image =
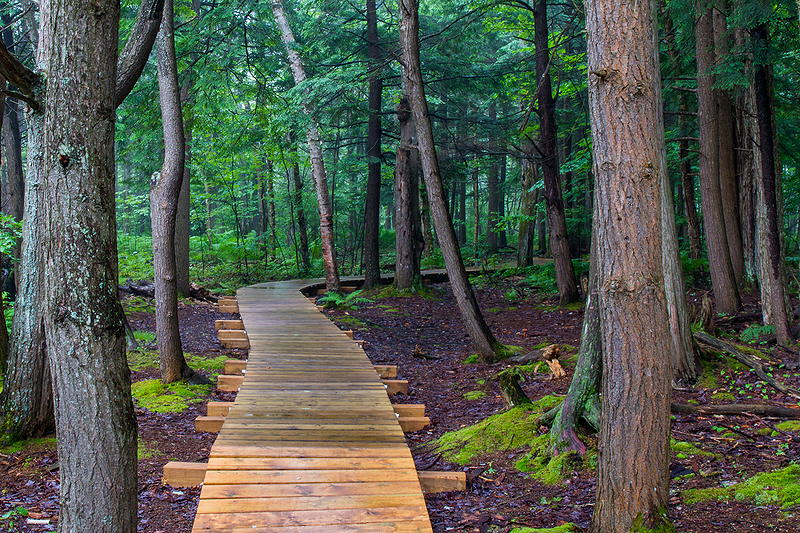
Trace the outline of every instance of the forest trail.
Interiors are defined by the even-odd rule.
[[[237,291],[239,308],[251,345],[243,384],[211,451],[193,531],[249,531],[432,532],[416,468],[384,386],[364,351],[333,324],[299,291],[316,280],[261,283]]]

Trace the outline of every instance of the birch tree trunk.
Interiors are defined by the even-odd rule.
[[[670,342],[662,250],[662,186],[666,171],[661,89],[659,70],[656,9],[654,0],[643,3],[632,0],[594,0],[586,3],[589,102],[593,144],[593,168],[597,181],[596,190],[599,288],[603,350],[602,417],[599,446],[597,498],[591,528],[593,532],[613,533],[664,526],[669,494],[669,444],[671,379]]]
[[[418,41],[419,29],[417,0],[401,0],[399,8],[400,12],[400,38],[410,96],[411,107],[417,130],[419,151],[430,204],[430,208],[453,292],[459,307],[465,327],[482,362],[489,363],[504,349],[494,337],[482,315],[471,287],[465,270],[452,221],[449,215],[433,139],[433,133],[425,96],[421,73]]]
[[[333,219],[320,133],[314,114],[313,104],[307,99],[303,104],[303,110],[309,119],[307,127],[307,138],[320,215],[320,232],[321,244],[327,290],[339,292],[341,288],[335,251],[335,246],[333,228]],[[285,46],[289,64],[296,86],[304,83],[307,79],[300,54],[295,48],[296,42],[290,26],[281,0],[272,0],[272,11],[281,34],[281,39]]]

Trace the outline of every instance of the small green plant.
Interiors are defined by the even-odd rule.
[[[137,382],[132,385],[132,394],[137,405],[157,413],[182,412],[188,408],[189,404],[202,402],[208,396],[211,385],[190,385],[182,381],[165,385],[156,379]]]
[[[154,332],[143,330],[134,331],[134,337],[138,342],[147,343],[153,343],[156,339],[156,335]]]
[[[775,327],[771,325],[762,326],[757,324],[751,324],[741,333],[740,338],[743,342],[754,343],[763,335],[775,334]]]
[[[327,293],[318,300],[318,304],[322,304],[327,309],[336,309],[357,310],[359,305],[365,305],[375,303],[371,300],[360,296],[361,291],[356,291],[345,296],[341,293],[331,292]]]
[[[25,508],[21,506],[18,506],[0,515],[0,520],[6,520],[15,518],[19,517],[23,518],[29,516],[29,511]]]

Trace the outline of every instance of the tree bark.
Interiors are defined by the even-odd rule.
[[[176,219],[175,238],[176,273],[176,289],[179,297],[188,298],[190,294],[190,205],[192,149],[192,144],[194,117],[191,106],[185,107],[192,97],[192,93],[194,82],[192,72],[188,72],[186,80],[180,90],[180,99],[182,110],[185,116],[184,125],[184,144],[185,148],[183,177],[181,182]]]
[[[142,0],[135,24],[123,50],[118,57],[117,80],[115,92],[115,107],[119,106],[131,91],[146,65],[161,24],[164,0]]]
[[[731,261],[720,189],[719,148],[719,126],[716,94],[713,87],[716,77],[709,71],[715,64],[713,17],[712,11],[703,0],[698,0],[696,4],[698,20],[695,27],[697,56],[700,146],[700,177],[701,199],[710,271],[716,304],[718,312],[729,315],[736,314],[741,307],[741,301]]]
[[[300,248],[299,252],[301,261],[302,275],[306,275],[310,270],[310,260],[308,240],[308,233],[302,195],[303,186],[302,177],[300,174],[299,163],[295,160],[292,166],[292,175],[294,191],[294,200],[297,212],[297,217],[298,231],[300,239]]]
[[[399,8],[400,14],[400,38],[409,86],[412,111],[417,129],[418,143],[424,176],[429,196],[431,212],[454,295],[458,304],[467,331],[478,353],[479,361],[486,363],[492,362],[497,354],[503,349],[502,345],[495,339],[482,315],[467,277],[451,218],[448,212],[438,162],[434,145],[432,128],[427,106],[421,74],[418,38],[419,34],[418,7],[416,0],[401,0]]]
[[[368,174],[364,220],[364,282],[362,288],[367,289],[380,285],[379,224],[381,173],[381,106],[383,85],[379,66],[380,56],[376,4],[375,0],[367,0],[366,6],[368,55],[370,72],[369,81],[369,107],[367,148]]]
[[[128,532],[137,530],[137,431],[130,389],[130,372],[126,360],[124,318],[119,302],[115,208],[114,113],[119,19],[119,2],[104,0],[55,0],[41,3],[39,65],[51,76],[46,82],[41,118],[41,138],[35,130],[28,146],[41,147],[41,155],[35,153],[29,177],[41,173],[44,196],[40,212],[44,257],[42,305],[56,412],[60,479],[59,532]],[[25,218],[30,225],[38,225],[36,219]]]
[[[307,127],[307,136],[309,152],[316,189],[320,215],[320,235],[327,291],[339,292],[341,288],[335,251],[333,224],[333,217],[319,129],[314,114],[313,104],[307,99],[303,104],[305,114],[310,118]],[[280,30],[282,40],[285,46],[289,63],[296,85],[302,84],[307,80],[300,53],[295,49],[296,42],[292,32],[281,0],[272,0],[272,6],[273,14]]]
[[[402,290],[417,288],[421,285],[421,264],[422,254],[425,244],[420,225],[419,188],[417,167],[412,163],[413,141],[413,119],[407,95],[402,95],[398,107],[398,118],[400,125],[400,144],[397,151],[395,169],[395,201],[396,219],[395,240],[396,244],[395,287]]]
[[[527,157],[523,156],[520,161],[521,173],[521,203],[520,212],[521,218],[519,226],[518,239],[518,246],[517,267],[523,267],[531,266],[533,261],[533,255],[535,231],[535,191],[532,190],[536,180],[536,168],[532,160]]]
[[[498,188],[499,172],[498,157],[494,155],[497,151],[497,142],[493,130],[489,135],[488,149],[490,153],[489,160],[489,165],[486,171],[487,179],[487,252],[494,255],[498,250],[498,230],[497,230],[499,214],[499,192]],[[488,118],[491,124],[497,120],[496,102],[492,102],[489,107],[488,112]]]
[[[666,510],[669,496],[669,409],[671,390],[671,361],[666,355],[670,349],[670,334],[663,276],[661,187],[666,172],[661,90],[657,43],[657,23],[655,2],[639,3],[616,0],[595,0],[586,4],[589,103],[593,145],[593,167],[597,182],[596,188],[599,294],[603,348],[602,415],[599,448],[596,503],[591,528],[593,532],[611,533],[667,526]]]
[[[768,283],[770,290],[773,326],[775,326],[777,341],[780,345],[788,346],[793,343],[789,330],[789,318],[786,306],[786,287],[778,220],[779,216],[777,177],[776,173],[772,101],[769,88],[769,78],[766,65],[756,65],[754,84],[756,111],[760,142],[761,176],[761,185],[766,216],[766,233],[768,240],[768,262],[766,257],[762,259],[769,267],[764,269],[767,279],[762,279],[762,283]],[[767,46],[768,34],[766,23],[752,30],[754,41],[762,46]]]
[[[572,263],[566,225],[566,220],[560,182],[557,139],[557,129],[555,115],[555,103],[553,98],[549,70],[550,57],[548,29],[546,12],[548,0],[538,0],[534,14],[536,58],[536,75],[539,86],[538,96],[540,121],[540,144],[545,200],[550,239],[550,247],[554,262],[559,298],[559,306],[564,306],[578,300],[577,281]]]
[[[159,362],[162,383],[171,383],[188,377],[191,371],[186,363],[182,350],[178,320],[176,255],[175,250],[175,227],[180,193],[184,176],[185,146],[174,42],[174,20],[172,0],[165,0],[162,25],[157,37],[158,76],[164,138],[164,161],[161,171],[152,175],[150,185],[150,203],[152,226],[157,342],[160,357]]]

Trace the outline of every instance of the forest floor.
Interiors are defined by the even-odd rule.
[[[498,415],[469,437],[487,450],[460,464],[447,459],[459,459],[430,444],[448,432],[463,430],[506,410],[494,377],[509,365],[466,363],[472,350],[448,284],[435,284],[430,297],[392,297],[357,303],[358,308],[325,311],[343,329],[353,329],[373,362],[399,365],[399,377],[410,380],[410,395],[392,398],[397,403],[425,403],[432,426],[406,436],[419,469],[467,471],[468,490],[425,496],[435,532],[508,532],[518,528],[549,528],[573,524],[573,531],[585,531],[591,518],[595,492],[596,437],[587,432],[583,438],[589,449],[586,460],[574,458],[561,463],[561,477],[541,482],[525,466],[535,464],[535,440],[548,430],[537,425],[534,408],[518,408],[524,414],[506,427]],[[794,532],[800,530],[800,423],[755,416],[712,416],[675,414],[672,426],[673,452],[668,513],[678,532]],[[162,466],[168,461],[206,461],[215,435],[194,432],[194,419],[204,413],[207,400],[231,400],[234,395],[210,389],[181,387],[171,389],[170,402],[148,399],[147,393],[158,390],[157,361],[152,334],[140,333],[144,349],[130,354],[139,429],[139,532],[189,533],[200,493],[198,488],[174,488],[161,483]],[[520,277],[479,281],[475,290],[490,327],[501,342],[528,351],[546,344],[560,344],[567,377],[554,381],[545,365],[530,365],[522,387],[532,400],[566,394],[575,362],[583,314],[582,308],[557,309],[555,299],[526,289]],[[56,529],[59,481],[54,439],[44,439],[0,451],[0,530],[42,532]],[[721,354],[705,353],[702,378],[697,385],[674,390],[673,401],[692,404],[753,403],[797,406],[797,400],[764,386],[748,368]],[[223,349],[217,341],[214,320],[227,317],[205,302],[182,302],[180,320],[184,349],[191,354],[190,363],[213,378],[226,358],[245,356],[243,352]],[[748,338],[750,349],[762,349],[771,356],[773,376],[796,388],[800,385],[796,354],[769,344],[769,336],[758,336],[758,300],[750,294],[740,321],[721,321],[720,336],[733,343]],[[152,302],[136,297],[125,302],[133,330],[154,332]],[[689,291],[688,303],[699,308],[702,291]],[[420,351],[436,359],[419,358]]]

